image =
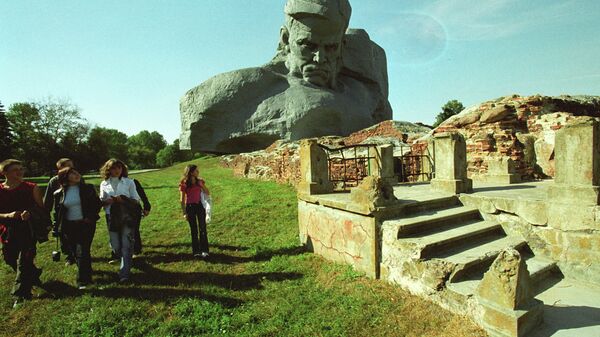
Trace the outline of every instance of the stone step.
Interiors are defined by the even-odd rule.
[[[473,242],[478,241],[487,236],[499,236],[504,233],[500,224],[488,221],[478,220],[463,223],[456,227],[451,227],[446,230],[436,232],[428,235],[426,234],[420,237],[415,237],[400,239],[402,241],[411,241],[415,246],[420,247],[421,252],[420,257],[425,258],[433,256],[441,251],[456,245],[460,245],[464,246],[465,241]]]
[[[394,220],[389,220],[385,222],[394,222],[398,229],[398,238],[400,238],[422,232],[445,228],[463,223],[471,220],[482,219],[478,209],[473,207],[459,206],[454,207],[418,213],[411,217]]]
[[[461,205],[458,197],[453,195],[454,196],[441,197],[433,199],[411,203],[404,206],[402,210],[403,216],[412,215],[423,212],[428,211],[432,211]]]
[[[480,270],[486,270],[501,251],[507,248],[513,248],[518,250],[526,246],[526,242],[523,238],[514,236],[495,237],[489,242],[473,245],[469,245],[464,248],[458,247],[454,247],[450,250],[441,253],[444,255],[436,257],[452,264],[457,265],[449,280],[453,281],[470,272]]]
[[[533,287],[545,279],[549,274],[558,270],[556,263],[548,259],[541,257],[531,256],[526,258],[525,262],[531,278]],[[467,277],[456,282],[450,282],[447,286],[448,289],[463,296],[472,296],[475,292],[483,277],[485,270],[480,273],[472,273]]]

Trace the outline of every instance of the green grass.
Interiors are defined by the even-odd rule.
[[[181,216],[177,186],[183,164],[164,170],[136,175],[145,187],[153,206],[153,212],[142,222],[143,255],[135,261],[132,278],[133,284],[121,285],[116,282],[117,266],[107,264],[109,252],[105,220],[99,222],[92,250],[95,287],[82,292],[75,288],[76,267],[52,262],[49,256],[55,245],[52,241],[38,246],[37,264],[43,268],[44,289],[35,289],[37,298],[15,310],[11,309],[10,289],[15,275],[6,265],[0,266],[0,336],[340,336],[480,336],[484,333],[466,319],[452,314],[381,281],[371,280],[345,266],[331,263],[304,251],[298,244],[297,206],[294,188],[289,186],[241,179],[232,176],[231,171],[220,167],[216,158],[196,160],[213,196],[213,222],[208,226],[211,256],[207,261],[192,259],[188,225]],[[98,179],[89,179],[91,183],[98,184]]]

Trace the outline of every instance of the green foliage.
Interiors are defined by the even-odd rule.
[[[198,153],[198,157],[193,157],[190,151],[181,150],[179,144],[179,139],[177,139],[170,145],[168,145],[158,152],[156,156],[156,163],[158,167],[167,167],[172,165],[178,162],[188,161],[194,158],[199,158],[200,156]]]
[[[127,162],[128,160],[127,135],[115,129],[111,129],[97,126],[90,130],[87,142],[88,152],[93,153],[92,166],[98,168],[107,160],[111,158],[116,158]]]
[[[178,197],[178,180],[187,162],[163,170],[135,175],[143,185],[153,206],[152,211],[142,222],[143,254],[135,260],[131,285],[118,284],[116,276],[119,267],[108,263],[109,249],[106,243],[108,236],[105,220],[99,221],[92,250],[95,286],[85,291],[75,289],[77,267],[52,262],[50,255],[55,246],[52,241],[38,246],[37,265],[44,268],[42,279],[46,290],[36,290],[38,297],[15,311],[10,308],[10,292],[15,273],[7,266],[0,264],[0,325],[3,336],[331,336],[435,336],[442,332],[449,337],[485,335],[470,322],[379,280],[370,280],[346,266],[332,263],[306,251],[298,245],[297,200],[295,191],[291,186],[232,177],[231,171],[219,166],[219,158],[206,158],[192,161],[199,166],[213,199],[213,220],[207,227],[212,256],[205,260],[192,259],[188,225],[182,217]],[[96,186],[100,179],[85,178]]]
[[[145,168],[153,168],[157,166],[156,160],[158,152],[167,146],[167,144],[163,136],[159,133],[155,131],[151,132],[144,130],[137,134],[129,137],[127,141],[129,158],[129,163],[132,168],[140,169]]]
[[[12,151],[12,139],[10,126],[7,118],[5,108],[0,101],[0,161],[11,157]]]
[[[436,119],[433,125],[434,128],[441,124],[450,117],[459,113],[465,108],[462,103],[457,100],[450,100],[442,107],[442,111],[436,117]]]

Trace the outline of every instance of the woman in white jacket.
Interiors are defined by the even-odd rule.
[[[117,159],[109,159],[100,170],[100,174],[105,180],[100,183],[100,199],[102,200],[109,229],[110,243],[114,254],[121,257],[121,261],[119,273],[119,278],[120,282],[128,282],[130,275],[134,243],[134,235],[132,222],[124,220],[128,217],[139,216],[133,211],[129,215],[117,217],[111,215],[111,208],[119,206],[119,210],[126,209],[131,205],[137,203],[139,206],[140,198],[136,190],[135,184],[132,179],[127,178],[127,166],[121,161]]]

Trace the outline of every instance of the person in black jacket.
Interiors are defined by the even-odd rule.
[[[93,186],[81,182],[81,175],[74,169],[69,166],[60,170],[58,176],[58,181],[61,187],[53,193],[54,199],[55,219],[59,230],[69,242],[73,244],[75,257],[78,268],[77,285],[79,289],[85,289],[88,285],[92,283],[91,248],[92,241],[96,230],[96,223],[100,217],[99,214],[102,204]]]
[[[54,203],[54,192],[61,188],[61,186],[58,180],[58,174],[49,180],[45,192],[43,202],[44,202],[44,206],[49,213],[51,213],[53,209]],[[65,254],[66,260],[66,265],[70,265],[75,264],[75,257],[74,246],[65,239],[63,235],[59,235],[58,238],[60,242],[61,251]],[[69,167],[74,167],[73,161],[68,158],[60,158],[56,163],[57,170]],[[54,219],[54,232],[58,233],[56,226],[56,219]],[[84,182],[83,178],[81,178],[81,182]]]
[[[142,250],[142,243],[141,239],[140,230],[142,215],[145,217],[149,215],[151,209],[151,205],[143,188],[139,181],[137,179],[133,179],[134,183],[135,183],[136,189],[141,199],[143,206],[142,214],[137,220],[134,235],[135,235],[134,250],[133,252],[134,256],[141,254]]]

